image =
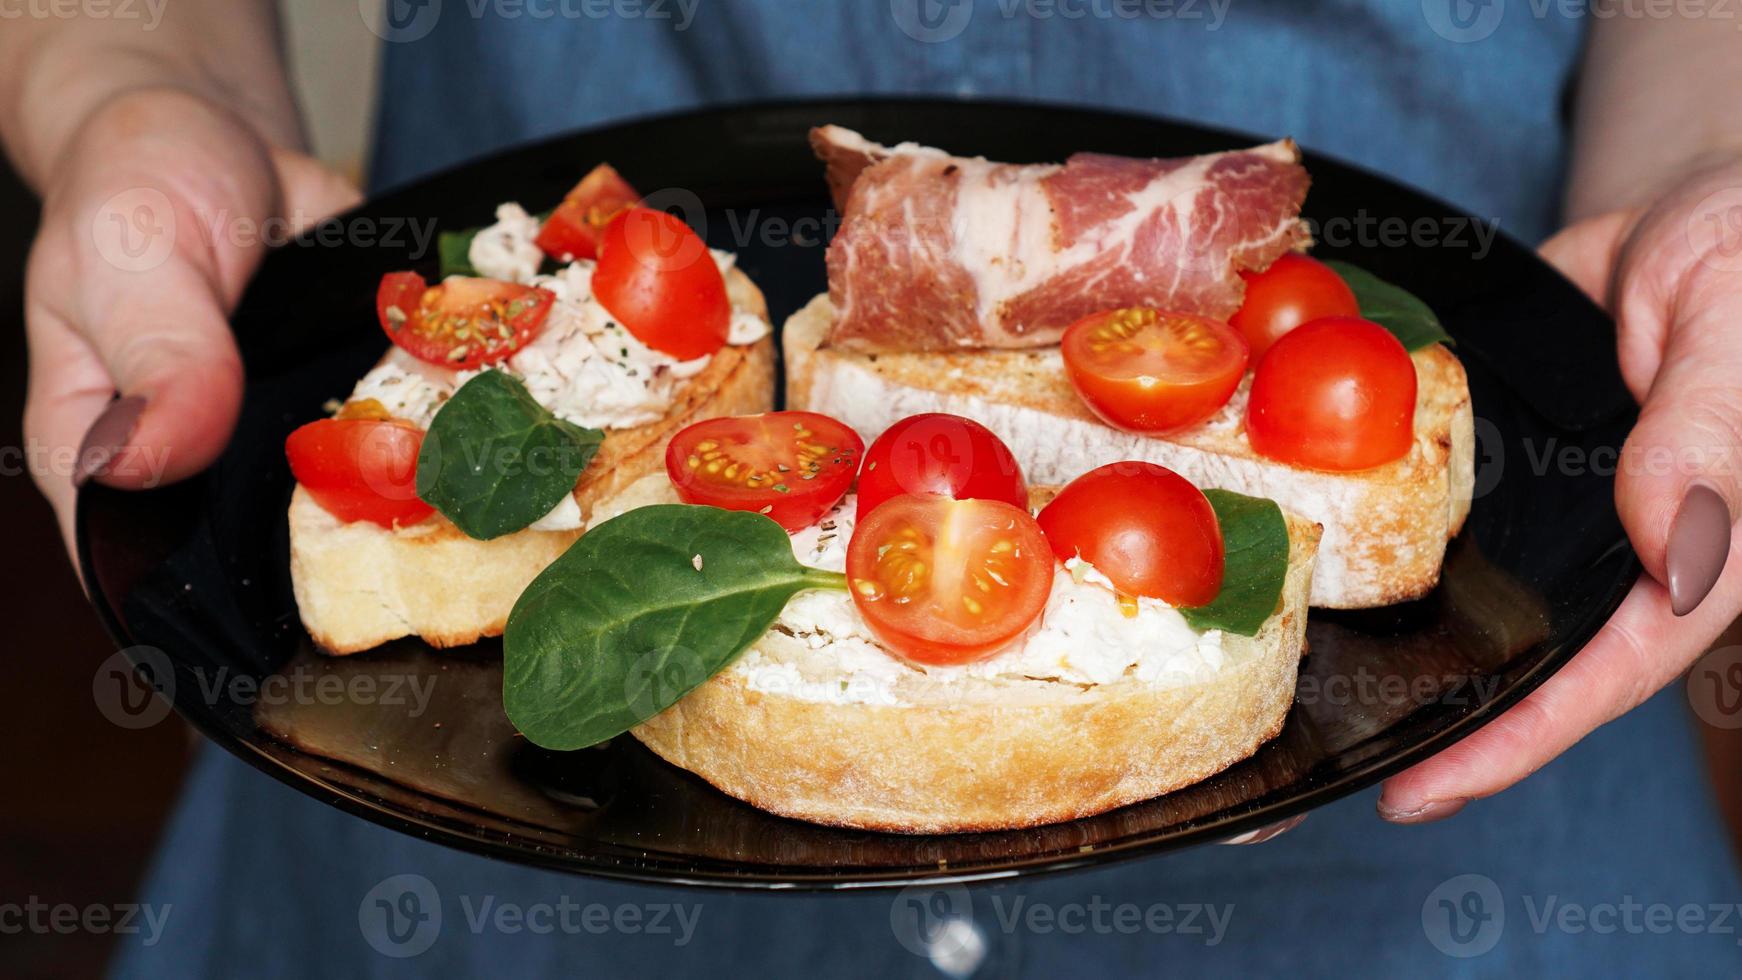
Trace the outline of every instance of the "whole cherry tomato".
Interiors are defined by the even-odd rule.
[[[1017,462],[1006,444],[982,424],[960,416],[930,412],[901,419],[878,436],[867,451],[858,482],[857,514],[860,520],[886,500],[905,493],[935,493],[959,499],[970,498],[1000,500],[1026,510],[1029,496]]]
[[[1303,467],[1336,471],[1363,470],[1401,458],[1412,449],[1417,378],[1413,361],[1399,340],[1381,326],[1357,317],[1328,317],[1305,324],[1279,338],[1255,369],[1246,417],[1246,432],[1253,450],[1267,457]]]
[[[1169,469],[1147,462],[1129,461],[1104,465],[1071,481],[1037,517],[1053,551],[1063,561],[1077,556],[1093,565],[1123,594],[1156,598],[1176,606],[1201,606],[1215,599],[1221,588],[1225,559],[1219,522],[1209,501],[1197,487]]]

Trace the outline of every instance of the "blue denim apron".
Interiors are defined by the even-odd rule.
[[[1372,791],[1322,809],[1291,833],[1261,846],[1208,848],[1038,881],[954,890],[831,896],[717,893],[611,883],[497,863],[399,835],[317,804],[215,750],[199,759],[142,899],[169,908],[160,935],[124,938],[119,976],[618,976],[681,970],[726,975],[1034,976],[1235,973],[1438,975],[1599,972],[1624,975],[1709,973],[1742,963],[1742,895],[1678,688],[1598,732],[1521,785],[1434,827],[1392,827],[1376,819]],[[1530,241],[1552,231],[1566,146],[1559,109],[1583,30],[1580,21],[1504,0],[1153,0],[877,0],[831,3],[788,0],[391,0],[374,173],[377,188],[404,182],[516,141],[657,111],[757,98],[860,93],[950,93],[1092,103],[1295,137],[1305,144],[1414,183]]]

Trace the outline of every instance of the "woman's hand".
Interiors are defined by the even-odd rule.
[[[1669,192],[1647,207],[1604,214],[1574,224],[1544,244],[1541,253],[1617,318],[1622,374],[1643,410],[1621,453],[1615,494],[1620,517],[1646,571],[1604,628],[1568,665],[1492,724],[1386,783],[1378,808],[1387,819],[1412,823],[1448,816],[1470,800],[1497,793],[1535,771],[1592,730],[1631,709],[1683,673],[1742,609],[1742,560],[1736,556],[1732,523],[1742,511],[1742,224],[1742,154],[1694,164]]]
[[[87,480],[128,488],[148,487],[194,474],[218,456],[234,426],[241,398],[242,371],[226,320],[274,234],[296,230],[357,202],[359,195],[347,181],[304,155],[268,145],[254,128],[225,108],[177,89],[130,91],[93,112],[70,138],[45,186],[42,223],[30,256],[26,285],[26,319],[31,361],[25,429],[36,481],[54,506],[70,551],[75,488]]]

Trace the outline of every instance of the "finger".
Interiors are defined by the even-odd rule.
[[[52,506],[70,553],[73,540],[74,475],[80,464],[79,447],[93,424],[113,400],[113,388],[104,365],[85,341],[65,323],[39,309],[27,308],[26,335],[32,354],[23,424],[26,441],[26,458],[34,481]]]
[[[145,488],[191,475],[209,465],[226,444],[240,406],[242,370],[225,313],[258,257],[250,247],[227,241],[223,222],[193,211],[167,195],[145,195],[138,204],[124,191],[127,222],[104,222],[114,214],[97,213],[93,249],[76,252],[105,289],[93,290],[84,310],[84,332],[123,398],[100,406],[85,437],[73,483],[92,477],[114,486]],[[271,149],[280,201],[272,202],[270,184],[239,195],[240,221],[271,208],[287,216],[296,232],[357,203],[362,196],[350,182],[303,153]],[[205,261],[241,251],[241,265]],[[172,240],[162,244],[144,242],[145,234],[167,233]],[[167,254],[163,266],[154,265],[148,252],[155,247]],[[116,268],[104,270],[89,252]]]
[[[1728,169],[1721,168],[1687,180],[1644,215],[1628,237],[1617,262],[1615,311],[1624,341],[1621,350],[1623,373],[1636,390],[1645,383],[1641,415],[1624,448],[1617,476],[1616,504],[1634,547],[1649,574],[1669,587],[1674,610],[1685,614],[1704,599],[1726,564],[1734,519],[1742,510],[1742,478],[1736,458],[1742,451],[1742,394],[1734,383],[1742,367],[1742,347],[1734,343],[1734,325],[1742,313],[1742,265],[1709,219],[1724,219],[1736,195]]]
[[[1638,421],[1624,445],[1616,485],[1617,508],[1635,549],[1648,572],[1669,588],[1675,612],[1685,614],[1703,601],[1727,563],[1735,515],[1742,512],[1742,475],[1737,466],[1742,448],[1742,390],[1735,383],[1742,374],[1742,348],[1735,344],[1734,324],[1742,314],[1742,281],[1696,273],[1678,297],[1676,318]]]
[[[282,192],[283,213],[292,221],[294,229],[299,232],[322,219],[354,207],[362,201],[362,194],[353,182],[312,157],[296,152],[274,148],[271,155]]]
[[[91,477],[114,487],[147,488],[188,476],[209,464],[225,446],[239,409],[242,381],[240,360],[227,321],[228,290],[219,284],[217,249],[188,227],[193,217],[175,205],[126,205],[129,224],[106,225],[100,208],[88,239],[75,232],[86,224],[75,219],[69,253],[73,281],[86,284],[72,296],[72,317],[50,307],[48,313],[72,324],[103,365],[120,400],[106,407],[83,438],[75,485]],[[149,241],[148,233],[170,236],[168,244]]]
[[[1625,233],[1636,217],[1632,212],[1611,212],[1570,225],[1541,244],[1539,254],[1571,281],[1595,303],[1607,308],[1617,256]]]
[[[48,374],[32,391],[38,417],[63,408],[66,416],[38,423],[64,445],[80,446],[73,484],[92,477],[121,487],[147,487],[193,473],[216,457],[230,433],[240,401],[241,368],[225,317],[263,253],[262,241],[236,233],[261,226],[280,196],[268,153],[238,120],[191,97],[161,96],[118,99],[87,121],[66,153],[66,168],[47,189],[42,225],[27,272],[34,359]],[[66,347],[77,340],[104,366],[114,400],[90,409],[97,395],[87,364],[69,377],[52,368],[82,356]],[[74,438],[70,430],[81,423],[88,428]]]
[[[226,315],[262,254],[258,241],[230,236],[228,222],[255,221],[267,213],[284,213],[299,231],[361,199],[354,185],[304,154],[275,149],[269,151],[276,183],[242,183],[229,188],[231,206],[200,210],[187,206],[183,197],[126,190],[107,198],[93,219],[91,248],[74,247],[74,256],[97,286],[84,292],[80,320],[83,334],[106,367],[120,397],[92,419],[73,483],[93,478],[118,487],[145,488],[184,478],[208,466],[225,447],[241,405],[242,369]],[[153,250],[164,255],[161,266],[153,260]],[[166,236],[167,241],[147,241],[152,234]]]
[[[145,487],[191,474],[215,459],[227,440],[240,404],[241,369],[226,318],[263,254],[268,216],[285,216],[301,228],[357,201],[356,189],[306,156],[265,147],[241,119],[196,98],[167,90],[118,98],[87,120],[64,155],[65,164],[47,189],[41,231],[31,253],[26,308],[33,363],[26,419],[32,443],[47,464],[33,469],[69,537],[75,483],[91,477],[122,487]]]
[[[1530,775],[1593,730],[1633,708],[1682,673],[1729,622],[1727,611],[1742,601],[1742,574],[1732,570],[1713,593],[1715,600],[1685,619],[1673,614],[1665,587],[1642,576],[1613,616],[1587,646],[1537,690],[1489,724],[1444,751],[1386,781],[1378,806],[1380,815],[1395,822],[1422,822],[1450,816],[1469,801],[1495,794]]]
[[[1621,211],[1597,216],[1567,227],[1542,244],[1538,252],[1598,305],[1613,313],[1615,309],[1616,278],[1623,245],[1640,219],[1636,211]],[[1661,317],[1640,318],[1618,333],[1618,351],[1624,380],[1637,401],[1643,401],[1660,364],[1667,325]]]

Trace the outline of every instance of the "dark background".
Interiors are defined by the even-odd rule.
[[[140,731],[127,731],[103,719],[90,692],[97,667],[114,649],[88,605],[60,541],[53,513],[27,472],[0,474],[0,515],[4,515],[4,544],[0,546],[0,627],[7,638],[0,656],[0,757],[4,757],[4,805],[0,805],[0,903],[113,904],[132,901],[167,810],[175,796],[192,743],[188,729],[175,718]],[[22,288],[26,256],[37,218],[38,203],[0,162],[0,447],[21,447],[26,368]],[[103,934],[31,934],[0,935],[0,977],[95,976],[101,972],[111,949],[110,937]]]

